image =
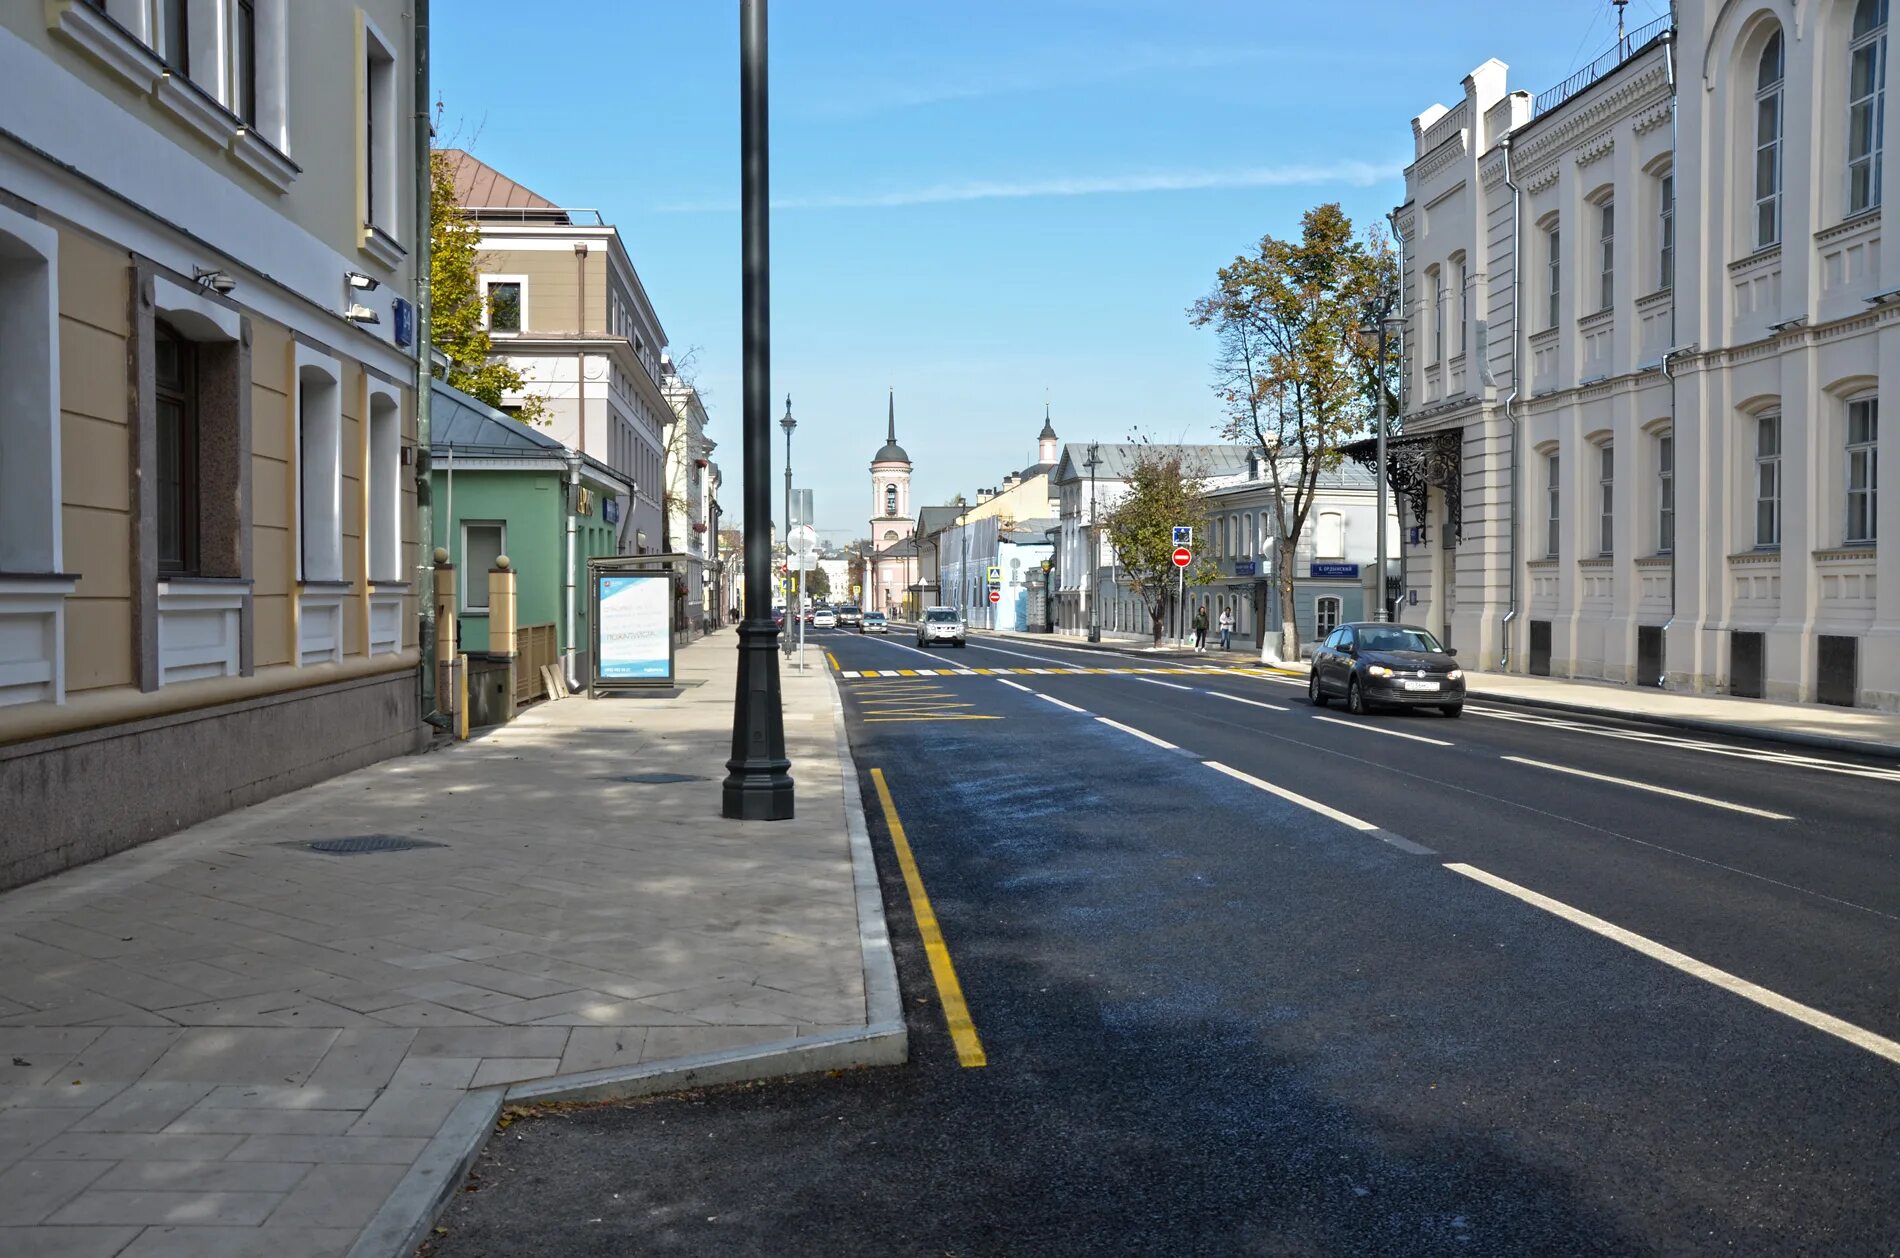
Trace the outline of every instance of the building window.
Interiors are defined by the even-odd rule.
[[[1778,547],[1781,539],[1781,416],[1777,413],[1760,416],[1756,419],[1756,488],[1755,543],[1758,547]]]
[[[1600,520],[1599,554],[1605,556],[1613,554],[1614,521],[1614,446],[1605,443],[1599,450],[1600,467],[1599,472]]]
[[[505,554],[505,521],[464,521],[462,531],[462,610],[470,614],[486,614],[489,610],[489,586],[487,575],[501,555]]]
[[[237,0],[233,13],[233,109],[248,126],[255,126],[258,121],[257,94],[257,45],[255,0]]]
[[[1431,314],[1432,324],[1432,363],[1443,362],[1445,345],[1444,327],[1446,312],[1446,301],[1444,272],[1439,268],[1432,268],[1432,279],[1434,296]]]
[[[341,432],[340,387],[333,368],[305,362],[298,370],[298,417],[300,578],[306,582],[340,582],[344,579],[341,537]]]
[[[1867,398],[1849,402],[1846,453],[1847,484],[1846,489],[1847,518],[1844,540],[1850,544],[1870,544],[1877,539],[1877,398]]]
[[[1323,641],[1338,629],[1341,612],[1341,600],[1334,596],[1323,596],[1315,600],[1316,639]]]
[[[1467,264],[1461,259],[1457,265],[1459,318],[1457,340],[1457,351],[1460,356],[1468,351],[1469,328],[1471,323],[1471,303],[1472,297]]]
[[[1850,50],[1848,124],[1848,212],[1853,215],[1875,208],[1881,203],[1882,155],[1884,137],[1887,0],[1860,0],[1855,12]]]
[[[1673,288],[1675,234],[1674,221],[1673,174],[1660,177],[1660,210],[1658,267],[1660,290]]]
[[[6,400],[0,407],[0,573],[45,574],[59,572],[61,559],[60,434],[57,385],[60,377],[57,293],[58,238],[53,228],[0,206],[0,396]],[[52,685],[12,687],[0,679],[0,706],[15,701],[18,694],[51,694]]]
[[[401,114],[396,101],[395,51],[366,23],[363,91],[365,128],[362,164],[365,191],[364,224],[393,237],[403,191],[398,186],[397,157],[397,129]]]
[[[369,401],[368,466],[368,576],[372,582],[397,583],[402,581],[401,528],[401,426],[399,405],[395,395],[372,391]]]
[[[1560,524],[1560,471],[1559,456],[1554,453],[1546,457],[1547,523],[1547,557],[1554,559],[1559,556]]]
[[[1242,536],[1240,554],[1241,558],[1250,558],[1254,555],[1255,547],[1255,518],[1252,512],[1248,512],[1243,515]]]
[[[1318,517],[1315,539],[1314,554],[1316,558],[1323,560],[1343,559],[1345,550],[1345,531],[1343,514],[1339,512],[1322,512]]]
[[[1546,231],[1547,261],[1548,327],[1554,329],[1559,325],[1561,278],[1561,240],[1559,228],[1554,225]]]
[[[522,328],[522,284],[518,281],[497,281],[488,281],[486,286],[488,325],[492,331],[519,332]]]
[[[198,380],[196,347],[164,322],[156,322],[154,340],[156,416],[157,561],[160,574],[195,574],[198,564]]]
[[[1608,310],[1614,304],[1614,253],[1615,209],[1613,201],[1605,201],[1600,207],[1600,309]]]
[[[1781,32],[1777,29],[1769,38],[1758,62],[1756,104],[1755,153],[1755,247],[1761,250],[1778,243],[1781,237],[1781,218],[1784,46]]]
[[[884,512],[886,516],[893,517],[898,514],[898,487],[894,484],[889,484],[885,487],[884,496]]]
[[[191,72],[189,51],[190,41],[189,16],[190,0],[161,0],[161,54],[167,66],[188,79]]]
[[[1675,512],[1673,473],[1673,436],[1668,433],[1658,436],[1658,553],[1669,553],[1673,551]]]

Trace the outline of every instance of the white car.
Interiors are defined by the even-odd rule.
[[[838,628],[838,617],[834,610],[827,608],[820,608],[815,611],[811,622],[814,628]]]
[[[948,643],[961,648],[966,645],[966,627],[958,610],[953,607],[938,606],[925,609],[918,626],[917,645],[922,648],[928,648],[938,643]]]

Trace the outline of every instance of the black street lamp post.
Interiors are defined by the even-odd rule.
[[[791,441],[796,422],[791,413],[791,401],[789,393],[786,398],[786,411],[778,423],[785,435],[786,457],[784,475],[786,570],[788,575],[793,571],[792,566],[794,551],[792,532],[792,492]],[[792,653],[791,616],[796,613],[801,616],[800,623],[802,627],[802,605],[795,608],[791,596],[794,586],[787,584],[787,616],[785,636],[782,649],[788,660]],[[802,594],[802,571],[800,571],[798,589]]]
[[[747,820],[783,820],[794,816],[794,786],[786,756],[778,658],[773,644],[778,631],[771,620],[770,447],[769,189],[766,0],[740,0],[741,82],[743,385],[743,439],[746,616],[739,630],[739,654],[731,752],[722,797],[722,816]]]
[[[1362,339],[1376,344],[1376,428],[1377,492],[1376,559],[1377,621],[1389,621],[1392,617],[1387,568],[1388,498],[1389,469],[1387,458],[1387,403],[1386,366],[1389,338],[1400,322],[1393,314],[1399,294],[1387,285],[1366,307],[1359,333]]]
[[[1099,619],[1097,579],[1097,548],[1095,543],[1096,485],[1096,470],[1100,463],[1097,443],[1091,442],[1088,449],[1088,457],[1085,463],[1090,475],[1089,501],[1085,537],[1088,551],[1084,566],[1085,593],[1089,604],[1089,614],[1087,640],[1093,643],[1102,641]]]

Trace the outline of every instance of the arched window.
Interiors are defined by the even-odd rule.
[[[1755,247],[1762,250],[1781,240],[1781,222],[1784,46],[1782,32],[1777,28],[1769,37],[1758,59],[1755,119]]]
[[[1339,512],[1323,512],[1318,516],[1313,556],[1323,560],[1343,558],[1345,549],[1344,515]]]
[[[1316,641],[1322,641],[1328,637],[1339,626],[1341,607],[1341,599],[1333,596],[1327,596],[1316,599],[1315,606],[1316,628]]]
[[[896,516],[898,512],[898,487],[894,484],[889,484],[885,487],[884,496],[884,513],[888,516]]]
[[[1860,0],[1854,14],[1848,81],[1848,214],[1856,214],[1875,208],[1881,204],[1882,161],[1885,103],[1884,97],[1887,42],[1888,0]]]
[[[1250,558],[1254,555],[1255,535],[1255,518],[1252,512],[1247,512],[1243,517],[1242,534],[1240,548],[1240,558]]]
[[[898,540],[898,533],[894,530],[887,530],[883,535],[883,540],[887,543],[891,543]]]

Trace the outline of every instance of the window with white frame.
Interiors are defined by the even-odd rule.
[[[1612,444],[1606,443],[1599,448],[1599,555],[1608,556],[1613,553],[1614,523],[1614,448]]]
[[[57,265],[58,238],[53,228],[0,207],[0,396],[7,400],[0,408],[0,573],[50,574],[58,571],[61,557],[58,394]]]
[[[1614,256],[1615,208],[1613,200],[1606,199],[1599,206],[1600,309],[1609,310],[1614,303]]]
[[[1338,627],[1341,615],[1341,600],[1334,596],[1323,596],[1315,600],[1315,628],[1316,640],[1322,641],[1333,633]]]
[[[1757,63],[1754,142],[1754,200],[1755,210],[1754,243],[1758,250],[1778,243],[1781,239],[1782,161],[1784,58],[1784,45],[1781,31],[1777,28],[1768,38]]]
[[[483,280],[485,315],[489,329],[495,332],[518,333],[524,329],[524,298],[525,278],[520,276],[487,276]]]
[[[1457,354],[1462,355],[1468,351],[1469,330],[1471,323],[1471,309],[1472,295],[1467,262],[1461,257],[1456,264],[1458,316],[1458,328],[1456,340]]]
[[[497,558],[506,553],[505,544],[506,525],[504,521],[464,521],[462,527],[462,562],[460,567],[462,584],[462,611],[468,614],[485,615],[490,610],[488,572],[496,566]]]
[[[1658,552],[1666,554],[1673,551],[1675,524],[1675,500],[1673,476],[1673,433],[1662,433],[1657,438],[1658,488],[1658,515],[1657,520]]]
[[[1675,241],[1673,173],[1659,176],[1658,270],[1658,289],[1671,289],[1673,285]]]
[[[364,123],[360,161],[364,190],[363,225],[393,239],[403,194],[398,174],[398,128],[401,117],[396,90],[396,56],[394,47],[368,22],[364,21],[364,60],[361,85]]]
[[[1848,405],[1846,443],[1846,522],[1844,541],[1850,544],[1870,544],[1876,541],[1878,415],[1877,398],[1870,397],[1851,401]]]
[[[1558,453],[1546,455],[1547,537],[1546,556],[1554,560],[1559,557],[1560,526],[1560,465]]]
[[[183,76],[191,77],[191,0],[159,0],[159,39],[155,48],[170,69]]]
[[[1249,511],[1243,515],[1241,558],[1251,558],[1255,550],[1255,516]]]
[[[1860,0],[1855,11],[1851,35],[1848,80],[1848,214],[1859,214],[1881,205],[1885,104],[1888,0]]]
[[[1755,417],[1755,546],[1760,547],[1778,547],[1781,539],[1781,419],[1780,413],[1769,413]]]
[[[304,362],[299,365],[297,391],[298,483],[300,579],[305,582],[338,582],[343,581],[341,489],[341,392],[335,363]]]
[[[198,573],[199,543],[199,483],[197,454],[199,447],[199,379],[196,346],[161,319],[155,322],[154,342],[156,535],[157,565],[160,576]]]
[[[1548,301],[1547,326],[1553,329],[1559,326],[1561,282],[1561,239],[1559,226],[1554,223],[1545,231],[1547,267],[1547,295]]]
[[[1432,329],[1432,363],[1437,364],[1445,359],[1445,335],[1446,297],[1444,273],[1442,268],[1434,267],[1431,271],[1433,298],[1431,313]]]
[[[401,517],[401,425],[399,401],[391,392],[371,391],[368,410],[367,475],[368,510],[367,515],[368,576],[372,582],[397,583],[402,581],[400,521]]]
[[[1318,515],[1316,524],[1314,548],[1314,557],[1321,560],[1335,560],[1344,558],[1345,548],[1345,529],[1343,512],[1327,511]]]

